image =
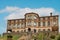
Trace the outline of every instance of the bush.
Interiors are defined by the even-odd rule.
[[[51,39],[55,39],[55,35],[51,35],[50,37]]]
[[[57,39],[58,40],[60,40],[60,34]]]

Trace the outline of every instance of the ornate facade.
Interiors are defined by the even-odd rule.
[[[31,12],[32,13],[27,13],[24,15],[25,17],[21,19],[16,19],[8,20],[7,23],[7,32],[16,32],[14,33],[20,32],[18,33],[23,32],[28,32],[37,33],[42,31],[46,31],[57,32],[57,34],[59,30],[58,17],[60,16],[56,15],[52,15],[52,13],[50,13],[50,16],[44,16],[40,17],[39,14]]]

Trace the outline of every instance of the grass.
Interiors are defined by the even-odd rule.
[[[32,38],[38,38],[38,40],[42,40],[43,37],[46,37],[41,33],[35,37]],[[19,37],[21,37],[21,35],[11,35],[14,37],[11,39],[16,40],[18,40]],[[3,39],[3,40],[7,40],[7,35],[5,35],[1,37],[0,35],[0,40]],[[58,35],[56,35],[55,39],[50,39],[53,40],[57,40],[58,36],[60,39],[59,35],[60,36],[60,34]]]
[[[13,39],[12,37],[13,40],[17,40],[20,36],[21,35],[13,35]],[[1,37],[0,35],[0,40],[3,39],[3,40],[7,40],[7,35],[5,35]]]
[[[17,40],[20,36],[21,35],[14,35],[13,38],[13,40]]]

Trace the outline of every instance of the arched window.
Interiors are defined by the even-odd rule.
[[[6,31],[9,33],[13,32],[12,31],[11,29]]]
[[[47,30],[50,31],[50,29]]]
[[[28,32],[32,31],[31,30],[31,28],[28,28]]]
[[[20,32],[18,31],[17,31],[18,33]]]
[[[36,33],[36,29],[34,29],[34,33]]]
[[[20,31],[23,32],[23,30]]]

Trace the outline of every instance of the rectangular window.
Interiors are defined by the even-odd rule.
[[[43,25],[43,22],[40,22],[42,28]]]
[[[41,26],[41,22],[39,22],[39,26]]]
[[[37,24],[38,23],[34,22],[34,26],[37,26]]]
[[[53,17],[53,19],[56,19],[56,17]]]
[[[14,27],[17,27],[17,25],[16,23]]]
[[[40,20],[43,20],[43,18],[40,18]]]
[[[28,21],[27,26],[31,26],[31,21]]]
[[[43,22],[43,26],[45,26],[45,22]]]
[[[42,30],[45,31],[45,29]]]
[[[45,20],[45,17],[43,17],[43,20]]]
[[[48,20],[50,20],[50,17],[48,17]]]
[[[50,22],[48,20],[48,26],[50,26]]]
[[[28,15],[28,19],[32,19],[32,15]]]

